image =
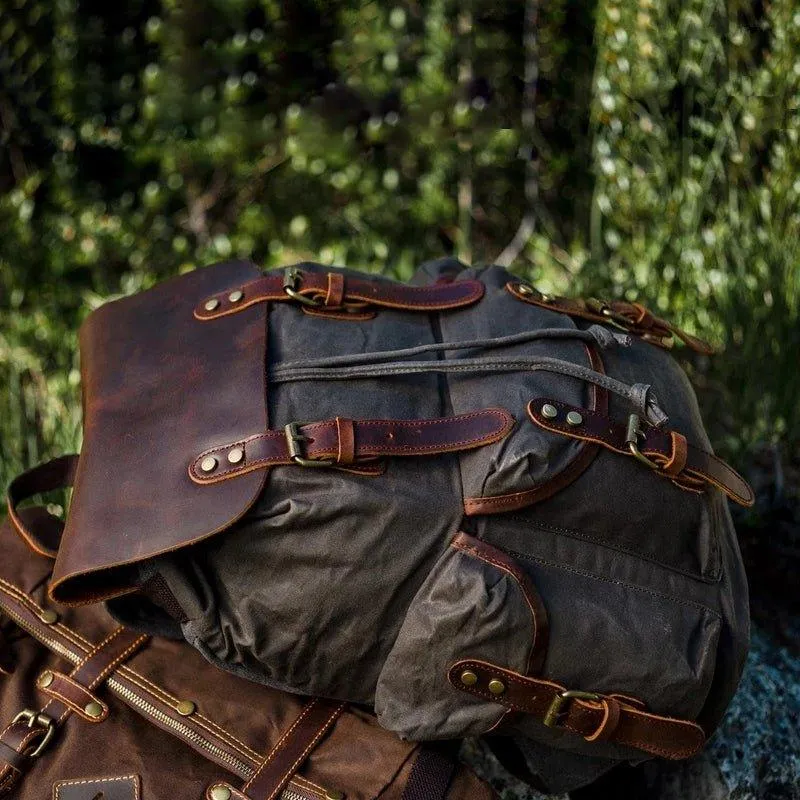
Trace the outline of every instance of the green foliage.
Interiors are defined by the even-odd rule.
[[[308,258],[407,277],[420,261],[452,251],[475,264],[514,255],[513,268],[548,289],[642,297],[676,321],[727,346],[725,356],[689,364],[715,427],[714,442],[729,452],[760,439],[799,438],[797,353],[800,333],[797,245],[800,145],[800,17],[787,0],[755,7],[740,0],[616,0],[501,3],[494,0],[369,3],[323,0],[135,0],[111,5],[94,0],[0,0],[0,483],[27,464],[80,444],[76,327],[89,310],[115,294],[137,291],[170,274],[235,256],[269,267]]]

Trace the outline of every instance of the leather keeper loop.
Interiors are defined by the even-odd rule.
[[[686,465],[688,456],[688,445],[686,437],[675,431],[670,432],[672,444],[672,453],[670,459],[661,467],[662,471],[671,476],[674,477],[680,474]]]
[[[604,714],[599,726],[595,732],[589,736],[584,737],[587,742],[599,742],[608,741],[611,737],[616,729],[620,719],[620,713],[621,709],[620,704],[613,696],[604,697],[600,700],[604,709]]]
[[[349,465],[354,463],[355,459],[355,433],[353,420],[347,418],[335,417],[336,424],[338,443],[337,463]]]
[[[106,703],[86,688],[73,679],[59,672],[49,671],[41,675],[37,684],[40,691],[51,699],[57,700],[69,708],[86,722],[95,723],[103,722],[109,716],[109,709]],[[86,710],[91,709],[92,714]]]
[[[328,275],[328,280],[327,291],[324,302],[324,306],[335,308],[341,307],[344,297],[345,280],[343,274],[331,272]]]

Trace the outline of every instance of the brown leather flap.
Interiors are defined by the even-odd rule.
[[[84,442],[75,479],[74,493],[50,589],[53,600],[74,604],[115,596],[135,588],[125,566],[191,544],[230,526],[247,511],[262,489],[266,474],[262,470],[213,486],[198,486],[189,478],[188,465],[196,454],[267,427],[265,365],[267,340],[266,305],[259,304],[209,325],[196,320],[193,311],[201,299],[259,277],[259,268],[248,262],[225,262],[167,281],[148,291],[102,306],[85,321],[80,335],[84,412]]]

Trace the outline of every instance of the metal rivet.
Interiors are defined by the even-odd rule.
[[[243,460],[244,456],[244,450],[239,447],[230,450],[227,456],[227,459],[230,464],[239,464]]]
[[[541,415],[546,418],[551,419],[555,419],[558,415],[558,411],[556,407],[551,404],[544,404],[541,409]]]
[[[212,456],[208,456],[201,461],[200,467],[201,471],[205,473],[209,473],[214,471],[218,465],[218,460]]]
[[[196,710],[196,705],[193,701],[185,700],[177,703],[176,708],[177,712],[182,716],[191,716]]]
[[[44,671],[40,676],[37,682],[38,686],[43,689],[49,687],[53,682],[55,678],[53,672],[49,671]]]
[[[583,418],[581,414],[575,411],[569,411],[566,417],[566,420],[569,425],[576,426],[581,425],[583,421]]]
[[[103,708],[99,702],[95,701],[89,701],[84,708],[84,712],[91,718],[96,719],[102,716],[103,712]]]
[[[237,290],[229,294],[228,300],[233,303],[237,303],[241,301],[244,296],[244,292]]]
[[[460,679],[463,685],[468,686],[474,686],[478,682],[478,678],[477,674],[470,670],[466,670],[460,674]]]
[[[488,686],[489,690],[492,694],[497,696],[501,695],[506,691],[506,687],[504,683],[499,680],[495,679],[490,681]]]
[[[213,800],[230,800],[232,794],[231,790],[227,787],[222,785],[218,785],[211,788],[210,795]]]
[[[345,800],[345,796],[344,792],[337,790],[327,790],[325,796],[325,800]]]
[[[39,616],[40,620],[47,625],[51,625],[56,623],[59,619],[58,614],[54,611],[47,609],[41,612]]]
[[[204,304],[204,309],[209,312],[212,312],[220,306],[220,302],[217,298],[213,298],[209,300]]]
[[[517,288],[519,293],[525,296],[528,296],[534,294],[534,289],[529,285],[525,283],[520,283]]]

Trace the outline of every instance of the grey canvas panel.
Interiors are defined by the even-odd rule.
[[[339,472],[277,468],[263,494],[247,518],[224,536],[164,562],[164,576],[189,619],[183,626],[185,636],[215,662],[253,680],[301,693],[372,703],[381,666],[394,641],[414,594],[456,531],[460,520],[456,464],[453,458],[437,459],[433,470],[419,459],[392,461],[385,474],[375,479]],[[403,503],[387,502],[387,498],[402,491]]]
[[[487,381],[484,375],[447,375],[448,390],[455,412],[460,413],[475,404],[483,407],[500,406],[509,409],[519,422],[511,436],[496,444],[464,455],[461,460],[465,497],[492,496],[527,490],[545,481],[548,476],[563,469],[577,454],[580,444],[545,431],[529,423],[526,416],[526,406],[535,396],[557,397],[568,403],[582,406],[587,402],[588,390],[584,382],[542,371],[530,372],[520,371],[493,381]],[[506,270],[492,267],[478,273],[486,288],[480,315],[464,311],[441,318],[441,336],[444,341],[457,341],[461,339],[491,339],[525,331],[547,328],[576,328],[570,317],[521,303],[506,291],[505,286],[510,277]],[[498,358],[539,355],[558,358],[585,366],[589,364],[585,346],[580,343],[560,340],[523,344],[504,348],[492,354]],[[475,276],[475,271],[467,270],[456,275],[457,280]]]
[[[406,739],[417,740],[456,738],[484,733],[496,725],[504,715],[506,709],[471,697],[462,698],[447,684],[447,670],[451,664],[463,658],[479,658],[503,664],[524,673],[534,640],[534,621],[521,589],[515,579],[495,566],[461,551],[449,548],[433,568],[408,609],[402,626],[380,675],[375,697],[375,708],[381,725]]]

